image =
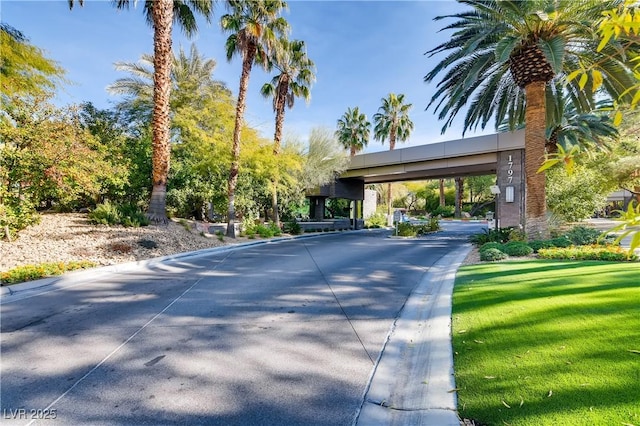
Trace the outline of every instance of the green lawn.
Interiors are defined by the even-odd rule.
[[[463,267],[458,271],[453,300],[453,336],[455,371],[460,416],[488,425],[629,425],[640,426],[640,263],[615,263],[588,261],[538,261],[534,260],[482,264]]]

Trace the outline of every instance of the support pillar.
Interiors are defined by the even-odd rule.
[[[327,197],[313,196],[308,198],[310,198],[310,208],[309,215],[312,220],[320,221],[324,219],[325,206]]]

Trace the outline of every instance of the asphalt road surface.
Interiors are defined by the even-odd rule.
[[[45,287],[3,297],[1,308],[1,424],[90,425],[350,425],[360,409],[366,388],[391,326],[413,289],[435,261],[466,243],[468,234],[478,232],[482,224],[449,223],[442,232],[416,239],[389,239],[389,231],[349,232],[259,245],[167,262],[122,273],[96,273],[73,285],[60,288]]]

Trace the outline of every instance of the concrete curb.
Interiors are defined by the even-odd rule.
[[[460,421],[457,412],[457,399],[453,369],[453,356],[451,342],[451,318],[452,294],[456,271],[472,248],[467,243],[463,248],[449,253],[432,266],[407,301],[391,330],[387,341],[376,364],[360,411],[353,425],[389,425],[396,424],[407,425],[460,426]]]
[[[371,232],[380,231],[380,229],[364,229],[360,230],[306,234],[295,236],[282,237],[236,244],[231,244],[210,248],[124,263],[68,272],[62,275],[5,286],[0,286],[0,305],[12,301],[10,297],[19,293],[30,292],[37,293],[75,286],[102,277],[106,274],[123,273],[173,262],[202,257],[216,253],[221,253],[249,248],[257,245],[272,244],[299,239],[314,238],[348,232]]]

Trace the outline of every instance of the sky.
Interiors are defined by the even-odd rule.
[[[420,145],[461,138],[463,116],[459,116],[445,134],[441,134],[443,122],[438,120],[432,108],[425,110],[436,88],[437,82],[426,84],[423,78],[444,56],[430,57],[424,53],[447,39],[452,33],[439,31],[449,20],[434,22],[433,17],[465,11],[462,5],[450,0],[394,1],[322,1],[294,0],[288,2],[289,8],[283,15],[291,27],[290,38],[303,40],[307,47],[307,54],[316,64],[316,81],[312,88],[309,104],[298,98],[293,108],[286,111],[284,130],[286,134],[305,141],[313,127],[325,127],[335,131],[337,121],[349,107],[358,107],[372,123],[373,116],[389,93],[405,94],[405,101],[413,105],[410,115],[415,127],[408,141],[396,147]],[[0,20],[21,31],[36,46],[67,71],[66,78],[72,82],[59,93],[55,103],[62,105],[89,101],[99,108],[112,108],[121,98],[107,92],[106,87],[128,74],[114,69],[115,62],[137,62],[143,54],[153,52],[153,31],[144,18],[141,0],[128,10],[118,10],[109,1],[87,0],[70,10],[66,0],[33,1],[27,0],[0,0]],[[212,77],[223,82],[237,95],[242,61],[238,56],[228,63],[223,46],[227,37],[220,29],[219,20],[224,11],[223,6],[217,6],[211,24],[199,17],[197,34],[189,40],[176,25],[173,32],[173,47],[175,52],[182,46],[187,52],[194,42],[202,56],[215,59],[217,64]],[[245,120],[267,138],[273,138],[274,116],[271,101],[260,96],[259,89],[273,77],[254,66],[249,83]],[[373,132],[366,152],[374,152],[388,149],[388,141],[382,143],[373,139]],[[465,138],[493,132],[493,127],[482,131],[467,131]]]

